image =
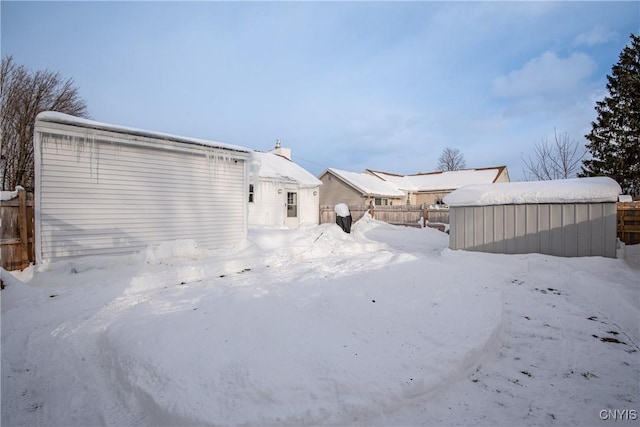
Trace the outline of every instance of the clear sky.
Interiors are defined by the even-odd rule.
[[[582,143],[596,116],[595,103],[606,95],[606,77],[633,33],[640,33],[640,2],[610,2],[210,2],[1,2],[1,55],[12,55],[15,61],[32,70],[49,69],[74,80],[95,121],[230,143],[264,151],[272,149],[277,139],[292,150],[293,160],[317,176],[327,167],[356,171],[367,168],[404,174],[436,170],[438,156],[445,147],[460,148],[469,167],[508,166],[512,180],[523,178],[521,156],[531,153],[535,144],[559,131]]]

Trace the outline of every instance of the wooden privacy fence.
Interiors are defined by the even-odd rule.
[[[17,270],[26,268],[30,263],[35,261],[34,226],[34,210],[33,193],[20,189],[18,192],[18,196],[10,200],[1,201],[0,206],[0,260],[2,268],[9,270]]]
[[[437,224],[449,224],[449,208],[443,208],[437,209],[411,205],[393,206],[389,205],[385,206],[355,206],[348,206],[354,222],[362,218],[365,213],[369,211],[373,218],[390,224],[420,227],[426,226],[425,219],[432,225]],[[335,223],[336,219],[336,215],[333,206],[324,205],[320,207],[320,223]],[[441,225],[440,230],[445,228]]]
[[[617,203],[617,237],[623,242],[627,244],[640,244],[640,202]]]

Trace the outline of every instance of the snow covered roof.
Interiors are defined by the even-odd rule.
[[[269,152],[252,152],[252,170],[257,170],[258,178],[271,179],[281,181],[297,182],[301,187],[317,187],[323,184],[321,181],[309,172],[304,169],[297,164],[290,160],[277,154]]]
[[[412,182],[409,176],[398,175],[384,172],[369,170],[367,168],[366,173],[388,182],[394,185],[398,189],[406,191],[417,191],[417,188],[414,182]]]
[[[367,173],[361,173],[345,171],[332,168],[328,168],[322,175],[327,172],[330,172],[355,188],[364,194],[376,196],[395,197],[403,197],[405,194],[394,184]]]
[[[505,168],[505,166],[497,167],[459,170],[457,171],[445,171],[407,175],[397,175],[378,171],[368,170],[368,172],[395,185],[400,189],[413,192],[424,191],[453,190],[466,185],[475,184],[493,184],[500,174]]]
[[[57,123],[81,127],[114,132],[141,136],[166,140],[177,141],[185,143],[212,147],[241,152],[250,152],[251,150],[247,148],[235,145],[194,138],[187,137],[151,131],[104,123],[77,117],[62,113],[50,111],[46,111],[37,115],[36,120],[42,122],[46,122]]]
[[[617,182],[610,178],[604,177],[592,177],[561,180],[528,182],[515,182],[488,184],[468,185],[458,189],[443,198],[443,202],[450,206],[476,206],[514,204],[549,203],[584,203],[617,202],[621,189]]]

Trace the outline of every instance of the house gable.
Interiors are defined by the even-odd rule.
[[[344,181],[341,177],[335,174],[330,170],[325,170],[320,176],[320,181],[322,182],[322,186],[320,190],[320,205],[333,205],[340,202],[350,205],[360,205],[364,203],[364,196],[362,192],[349,183]]]
[[[358,195],[366,205],[369,201],[383,198],[388,200],[390,204],[410,204],[414,205],[442,203],[444,197],[456,189],[468,184],[479,184],[509,181],[506,166],[501,166],[453,171],[441,171],[408,175],[402,175],[368,169],[361,173],[342,171],[335,169],[328,169],[320,176],[325,186],[323,190],[325,196],[321,198],[321,204],[329,204],[339,201],[353,200],[347,203],[359,203],[359,201],[347,198],[354,193]],[[330,190],[330,178],[326,177],[334,177],[342,183],[344,187],[338,195],[330,194],[340,187],[334,184]]]

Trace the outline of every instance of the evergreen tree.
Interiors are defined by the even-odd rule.
[[[606,86],[609,93],[603,100],[596,103],[597,119],[592,124],[592,131],[584,137],[589,141],[587,147],[591,154],[591,158],[583,161],[582,171],[579,176],[607,176],[612,178],[620,184],[624,193],[637,196],[640,192],[640,38],[631,33],[631,43],[624,48],[620,55],[618,63],[612,67],[612,76],[607,75],[608,82]]]

